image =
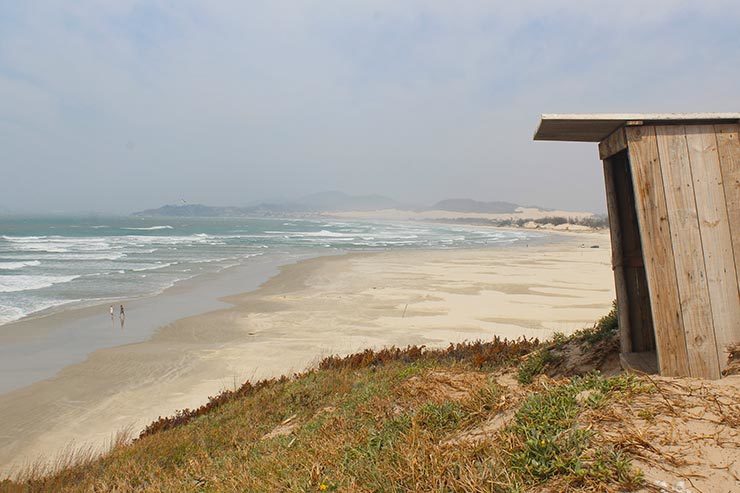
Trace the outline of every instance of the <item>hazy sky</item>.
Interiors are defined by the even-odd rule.
[[[532,142],[539,113],[565,112],[740,111],[740,1],[621,0],[617,1],[417,1],[413,0],[343,1],[47,1],[0,0],[0,208],[27,210],[88,210],[126,212],[184,200],[216,205],[240,205],[267,198],[292,197],[322,190],[386,194],[403,201],[425,203],[452,196],[569,208],[604,211],[603,184],[596,145]]]

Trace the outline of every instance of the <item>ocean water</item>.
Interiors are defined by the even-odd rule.
[[[180,281],[202,274],[217,272],[263,255],[315,252],[409,248],[457,248],[524,243],[543,237],[542,233],[488,228],[429,224],[290,219],[94,217],[62,218],[13,217],[0,219],[0,325],[63,306],[87,305],[156,294]]]

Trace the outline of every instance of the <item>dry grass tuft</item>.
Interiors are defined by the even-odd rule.
[[[260,390],[289,380],[288,376],[282,376],[277,379],[269,379],[261,380],[254,384],[248,381],[243,384],[238,390],[226,390],[215,396],[209,397],[206,404],[196,409],[188,409],[178,410],[174,416],[166,417],[160,417],[144,429],[138,438],[142,438],[151,435],[186,424],[196,417],[204,415],[238,398],[252,395]]]
[[[0,491],[4,492],[27,491],[45,491],[36,487],[40,484],[44,484],[47,478],[59,474],[65,475],[67,471],[79,471],[88,468],[104,454],[110,454],[122,449],[132,443],[134,435],[133,431],[130,427],[126,427],[113,434],[109,442],[101,447],[95,447],[88,445],[79,445],[72,443],[56,456],[50,458],[42,457],[15,472],[14,476],[21,479],[17,484],[8,480],[0,481]]]
[[[468,398],[472,393],[481,389],[487,384],[488,379],[487,374],[480,372],[431,371],[427,373],[409,378],[400,388],[400,392],[406,395],[408,399],[439,403],[447,401],[459,401]]]
[[[531,384],[537,375],[544,374],[554,378],[575,376],[597,371],[605,375],[614,375],[621,372],[619,360],[619,345],[616,306],[616,301],[611,311],[592,326],[578,331],[568,337],[557,333],[552,340],[542,345],[540,349],[522,357],[518,370],[517,381],[522,384]]]
[[[429,360],[466,362],[478,368],[499,366],[514,361],[538,347],[540,343],[537,339],[528,339],[524,337],[513,341],[496,337],[491,341],[479,341],[451,344],[446,349],[430,349],[423,346],[409,346],[403,349],[394,347],[386,348],[377,351],[369,349],[362,352],[343,357],[337,356],[330,356],[321,361],[317,367],[322,370],[333,369],[357,369],[380,365],[392,362],[412,363],[421,359]]]

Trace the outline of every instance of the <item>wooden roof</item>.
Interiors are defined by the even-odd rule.
[[[647,113],[643,114],[636,113],[632,114],[542,114],[539,126],[534,136],[534,140],[565,141],[598,142],[603,140],[618,128],[632,122],[637,124],[660,123],[667,124],[733,122],[740,122],[740,113]]]

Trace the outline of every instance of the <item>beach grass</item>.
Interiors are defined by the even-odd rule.
[[[626,491],[641,485],[641,473],[632,467],[629,455],[612,446],[599,444],[598,436],[580,421],[585,413],[645,390],[633,376],[604,377],[595,372],[580,377],[538,381],[534,371],[527,386],[516,383],[523,356],[542,353],[543,344],[533,339],[462,343],[438,351],[417,346],[364,351],[350,356],[325,358],[316,369],[301,374],[263,381],[220,394],[197,410],[186,410],[154,422],[132,444],[119,440],[105,456],[98,458],[88,454],[64,460],[52,471],[39,467],[29,469],[15,481],[2,484],[9,491],[523,491],[548,485],[559,490]]]
[[[602,317],[592,326],[574,332],[569,338],[560,333],[554,334],[553,339],[523,358],[518,368],[517,378],[520,384],[530,384],[536,376],[543,373],[550,365],[564,359],[565,356],[554,351],[555,347],[561,349],[570,343],[577,346],[584,346],[590,351],[596,344],[616,340],[618,328],[616,301],[614,302],[611,311]]]

